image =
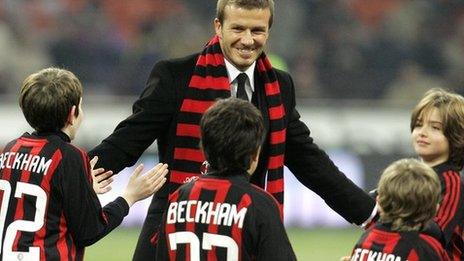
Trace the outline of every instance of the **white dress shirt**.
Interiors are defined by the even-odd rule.
[[[224,59],[229,79],[229,81],[231,84],[231,96],[233,97],[237,97],[237,77],[242,71],[239,70],[226,59]],[[250,102],[254,91],[254,70],[256,65],[256,61],[245,71],[243,71],[243,73],[247,74],[248,78],[245,84],[245,90],[249,99]]]

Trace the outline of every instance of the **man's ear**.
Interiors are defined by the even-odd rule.
[[[216,35],[221,39],[222,38],[222,34],[221,29],[222,29],[222,25],[218,18],[215,18],[213,24],[214,22],[214,27]]]
[[[68,114],[67,121],[67,122],[69,125],[73,125],[76,119],[75,113],[76,113],[77,108],[74,104]]]

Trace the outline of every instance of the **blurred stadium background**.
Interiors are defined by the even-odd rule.
[[[309,126],[316,141],[348,176],[367,191],[373,188],[382,169],[395,159],[412,155],[409,140],[409,112],[423,92],[432,87],[445,87],[464,95],[464,1],[455,0],[276,0],[276,13],[267,50],[275,65],[292,73],[298,98],[297,105],[303,119]],[[160,59],[178,57],[199,51],[212,34],[212,22],[216,0],[2,0],[0,6],[0,147],[23,132],[30,130],[17,105],[17,90],[25,76],[41,68],[53,65],[67,68],[76,73],[85,86],[84,109],[86,117],[75,144],[88,149],[97,144],[112,131],[118,122],[130,114],[131,105],[142,89],[153,64]],[[290,173],[286,173],[286,226],[300,260],[336,260],[348,252],[361,232],[336,215],[316,196],[297,182]],[[121,228],[87,251],[87,260],[129,260],[149,202],[145,201],[135,206]],[[128,175],[121,173],[117,178],[112,192],[100,199],[104,203],[115,197],[121,190]],[[148,167],[156,162],[156,146],[152,146],[141,159]]]

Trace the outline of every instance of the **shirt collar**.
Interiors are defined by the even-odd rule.
[[[239,70],[226,59],[224,58],[226,68],[228,73],[229,81],[231,83],[233,82],[240,73],[242,73],[242,71]],[[247,74],[249,81],[250,87],[251,85],[251,89],[254,93],[254,72],[256,64],[256,60],[248,69],[244,71],[243,73]]]
[[[36,131],[31,134],[27,133],[27,135],[39,137],[53,136],[57,136],[64,141],[70,143],[71,141],[70,137],[65,133],[60,130],[61,131],[52,131],[46,132]]]

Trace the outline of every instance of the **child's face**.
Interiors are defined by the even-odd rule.
[[[448,160],[449,156],[449,143],[443,132],[443,123],[440,115],[438,109],[434,108],[429,112],[420,115],[411,134],[412,144],[415,151],[424,161],[427,165],[432,166],[442,163]]]

